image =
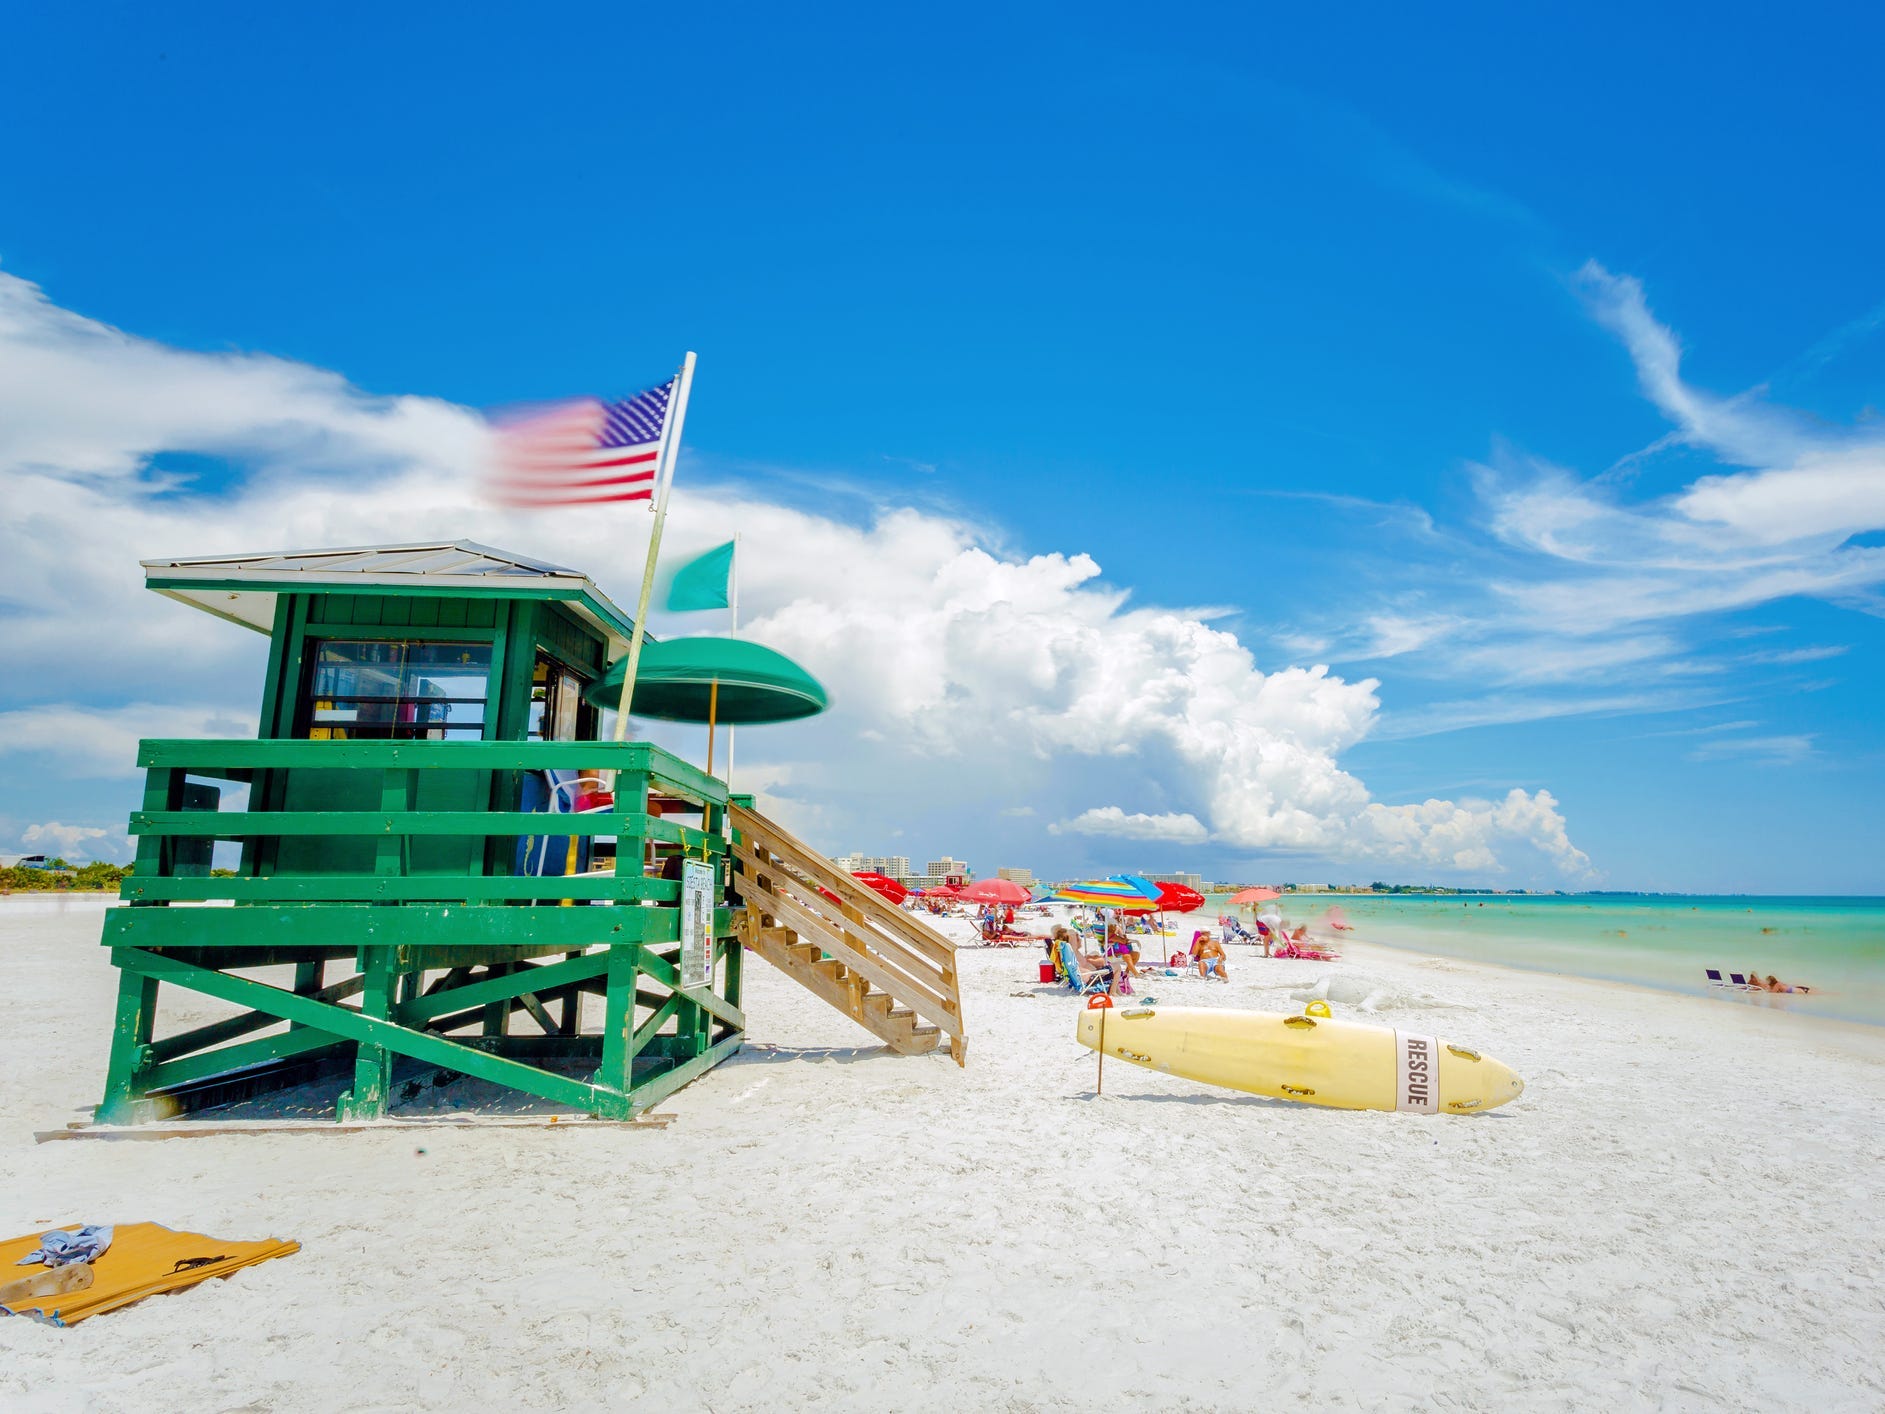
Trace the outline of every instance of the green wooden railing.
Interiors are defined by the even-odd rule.
[[[148,740],[140,744],[139,763],[148,772],[142,807],[131,814],[129,831],[139,842],[136,868],[122,886],[121,897],[135,905],[209,901],[289,904],[323,902],[504,904],[553,898],[612,903],[674,902],[680,885],[643,875],[645,844],[659,842],[722,866],[726,785],[651,743],[252,740],[248,741]],[[497,809],[429,811],[414,808],[421,773],[439,770],[506,773],[549,770],[615,771],[614,809],[581,815]],[[185,809],[189,778],[263,785],[269,773],[308,770],[373,773],[379,789],[379,810],[308,811],[262,808],[252,796],[247,810]],[[188,840],[269,841],[316,836],[361,838],[376,842],[372,873],[299,872],[252,862],[239,877],[210,877],[202,865],[177,866]],[[614,873],[576,877],[522,874],[507,866],[515,852],[511,840],[609,836],[617,841]],[[483,873],[421,873],[410,870],[410,841],[438,837],[489,838],[501,843]],[[683,811],[700,813],[699,828],[648,813],[650,796],[681,802]]]

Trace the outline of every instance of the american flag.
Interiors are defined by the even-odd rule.
[[[519,506],[587,504],[651,499],[655,489],[659,444],[676,379],[612,404],[591,397],[562,403],[499,428],[493,495],[502,503]]]

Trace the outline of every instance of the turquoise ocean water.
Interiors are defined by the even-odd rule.
[[[1725,1004],[1756,1005],[1885,1026],[1885,897],[1680,896],[1607,894],[1548,896],[1287,895],[1277,903],[1287,921],[1317,923],[1332,904],[1343,909],[1358,940],[1508,966],[1581,975],[1721,998]],[[1710,988],[1703,973],[1710,966],[1727,973],[1758,971],[1815,988],[1810,995],[1749,995]],[[1228,912],[1223,896],[1213,895],[1204,913]]]

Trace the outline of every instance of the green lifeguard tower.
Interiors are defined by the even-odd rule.
[[[753,811],[721,781],[651,743],[596,741],[602,711],[585,699],[624,651],[633,626],[584,574],[466,541],[143,562],[149,588],[270,636],[257,740],[144,740],[145,797],[131,819],[137,863],[103,929],[121,978],[100,1123],[135,1123],[204,1111],[286,1087],[315,1085],[341,1121],[380,1119],[400,1094],[467,1075],[599,1118],[629,1119],[731,1055],[741,1045],[743,952],[755,950],[902,1052],[931,1050],[945,1031],[958,1063],[964,1054],[953,948]],[[183,987],[230,1005],[236,1014],[174,1034],[155,1035],[160,987]]]

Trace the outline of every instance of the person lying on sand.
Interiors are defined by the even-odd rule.
[[[1750,982],[1757,986],[1763,986],[1767,992],[1788,994],[1799,993],[1808,993],[1812,990],[1805,985],[1781,983],[1774,974],[1768,974],[1763,985],[1758,974],[1749,973]]]

